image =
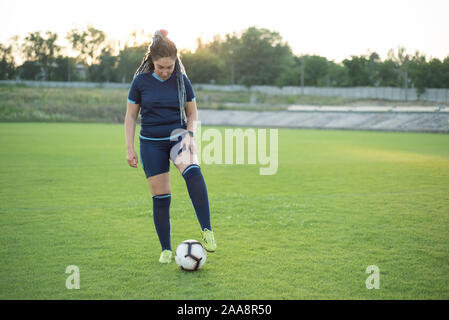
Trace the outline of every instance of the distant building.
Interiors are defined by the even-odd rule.
[[[80,64],[76,64],[75,66],[75,70],[74,70],[76,78],[80,80],[86,80],[87,78],[88,72],[88,68],[86,65]]]
[[[42,65],[39,61],[27,61],[18,68],[18,72],[16,78],[18,80],[35,80],[40,81],[48,79],[46,72]],[[84,81],[88,79],[88,66],[79,63],[72,66],[71,70],[67,70],[67,62],[63,67],[62,74],[60,69],[59,71],[59,80],[68,78],[71,81]],[[49,67],[54,70],[58,69],[60,67],[57,62],[52,62]],[[69,76],[67,76],[67,72],[70,72]]]

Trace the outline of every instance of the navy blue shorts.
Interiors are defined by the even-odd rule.
[[[182,151],[180,142],[186,133],[186,132],[171,140],[165,139],[156,140],[147,138],[140,136],[140,157],[143,168],[147,178],[162,173],[168,172],[170,168],[170,159],[174,163],[175,159]]]

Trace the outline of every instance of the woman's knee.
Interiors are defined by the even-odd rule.
[[[169,172],[164,173],[149,177],[148,180],[150,187],[152,195],[159,195],[171,193],[169,174]]]
[[[188,152],[182,152],[178,157],[176,162],[174,163],[177,168],[181,174],[182,174],[185,169],[189,166],[193,164],[199,165],[199,163],[198,158],[196,153],[193,154]]]

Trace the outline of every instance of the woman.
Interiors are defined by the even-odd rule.
[[[198,117],[198,113],[193,89],[180,60],[177,55],[177,49],[175,45],[167,36],[167,30],[158,30],[153,37],[152,43],[140,66],[137,70],[129,91],[125,124],[127,155],[128,164],[132,167],[137,168],[138,158],[134,148],[134,138],[137,118],[140,110],[141,118],[140,145],[140,156],[143,168],[151,190],[153,202],[153,218],[155,227],[162,249],[159,262],[164,263],[170,263],[172,258],[170,217],[169,212],[171,200],[169,173],[170,164],[169,159],[173,162],[185,180],[189,195],[201,227],[201,235],[205,249],[213,253],[216,249],[216,244],[210,222],[209,202],[206,185],[199,165],[193,138]]]

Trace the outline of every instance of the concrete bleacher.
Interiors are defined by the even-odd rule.
[[[303,108],[293,108],[294,111],[246,111],[224,110],[199,110],[199,119],[203,125],[226,125],[246,127],[296,128],[319,129],[373,130],[386,131],[435,132],[442,133],[449,133],[449,107],[427,107],[366,107],[362,110],[354,110],[362,107],[325,107],[303,106]]]
[[[322,106],[292,105],[288,107],[288,111],[321,111],[344,112],[349,112],[347,111],[356,112],[426,112],[424,113],[433,112],[437,112],[439,111],[448,112],[449,107],[431,106]]]

